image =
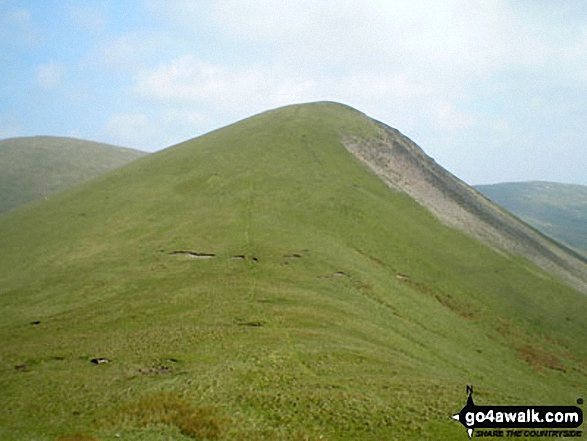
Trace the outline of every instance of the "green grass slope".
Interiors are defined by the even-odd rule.
[[[587,186],[536,181],[532,182],[505,183],[489,185],[480,185],[474,187],[487,197],[546,234],[573,247],[582,249],[583,254],[587,253]]]
[[[405,194],[392,191],[345,149],[340,136],[371,137],[376,132],[374,123],[361,113],[339,104],[317,103],[274,110],[154,154],[74,188],[0,217],[0,405],[0,440],[55,439],[144,440],[300,440],[465,439],[464,427],[449,418],[465,404],[465,385],[474,384],[477,404],[573,404],[584,394],[587,375],[587,298],[523,259],[496,252],[443,224]],[[92,364],[91,358],[109,358],[110,364]]]
[[[0,140],[0,214],[10,211],[32,201],[45,197],[52,193],[69,188],[141,157],[147,153],[136,150],[72,138],[41,136],[33,137],[13,138]]]

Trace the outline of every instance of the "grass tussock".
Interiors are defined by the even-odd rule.
[[[211,440],[219,438],[225,425],[225,418],[219,415],[216,409],[207,406],[193,407],[189,399],[170,393],[163,392],[144,395],[138,402],[125,405],[124,414],[136,424],[143,426],[150,426],[160,424],[177,426],[182,434],[197,439],[204,439]]]

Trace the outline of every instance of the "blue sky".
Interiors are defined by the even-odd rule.
[[[395,1],[391,0],[284,1],[264,0],[158,0],[34,1],[0,0],[0,138],[36,135],[72,136],[152,151],[189,139],[259,112],[291,103],[325,100],[344,102],[402,131],[451,172],[471,184],[532,180],[543,180],[587,184],[587,5],[584,1],[492,0]]]

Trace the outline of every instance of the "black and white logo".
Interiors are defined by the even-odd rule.
[[[576,406],[544,406],[540,405],[518,406],[477,406],[473,400],[473,386],[467,386],[468,399],[466,404],[459,413],[452,416],[454,420],[459,421],[467,430],[470,439],[475,430],[488,431],[485,436],[503,437],[508,436],[521,436],[518,429],[552,429],[550,430],[523,430],[523,436],[530,437],[558,437],[562,436],[573,437],[581,437],[581,431],[577,430],[573,431],[569,430],[563,432],[553,429],[575,429],[581,426],[583,419],[582,409]],[[496,430],[494,429],[511,429],[509,430]]]

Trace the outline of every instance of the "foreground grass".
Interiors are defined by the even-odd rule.
[[[463,428],[449,418],[465,404],[465,385],[474,384],[477,404],[573,404],[583,394],[587,367],[586,297],[558,282],[526,261],[497,253],[444,226],[406,196],[392,192],[349,155],[339,142],[341,132],[370,137],[374,128],[364,116],[342,106],[321,104],[280,109],[153,155],[95,181],[0,218],[0,385],[1,395],[0,438],[49,440],[76,436],[103,440],[218,439],[455,439],[465,436]],[[201,259],[174,251],[214,254],[213,258]],[[91,358],[109,358],[110,363],[93,365]]]

